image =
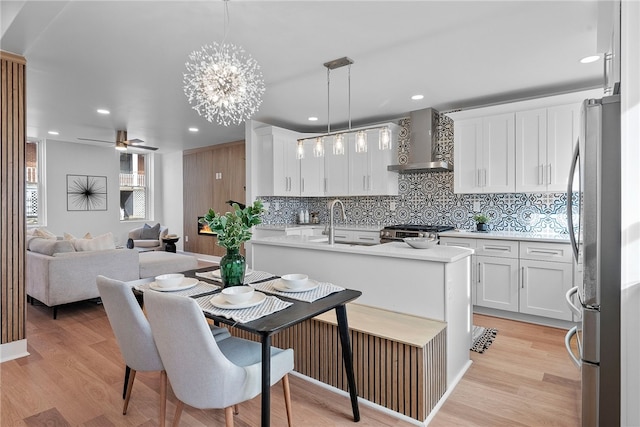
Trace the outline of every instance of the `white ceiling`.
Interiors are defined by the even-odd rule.
[[[227,41],[241,46],[259,62],[267,86],[262,106],[253,119],[301,131],[325,131],[327,127],[327,77],[324,62],[345,56],[355,60],[351,70],[351,114],[354,126],[407,116],[410,111],[432,106],[441,111],[599,86],[603,80],[603,60],[585,65],[578,60],[597,51],[598,1],[232,1],[228,3],[230,21]],[[29,137],[49,137],[46,131],[57,130],[61,134],[54,139],[77,142],[77,137],[114,140],[116,129],[127,129],[129,138],[138,138],[167,152],[244,139],[244,126],[225,127],[205,121],[189,105],[181,87],[187,54],[210,42],[223,40],[223,1],[1,1],[1,49],[27,57],[27,125]],[[346,127],[348,116],[347,67],[331,72],[331,125],[334,130]],[[96,115],[96,108],[109,108],[110,116]],[[423,101],[411,101],[411,94],[424,93]],[[201,132],[192,135],[186,128],[196,126]],[[320,118],[315,124],[306,120],[310,115]]]

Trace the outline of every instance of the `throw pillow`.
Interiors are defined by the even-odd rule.
[[[41,237],[47,239],[53,239],[53,240],[57,239],[57,236],[44,228],[38,228],[33,231],[33,235],[39,237]]]
[[[92,239],[75,239],[74,244],[76,251],[95,251],[100,250],[115,249],[115,245],[112,233],[110,232],[101,235],[96,237]]]
[[[141,232],[141,237],[139,237],[143,240],[158,240],[159,238],[160,228],[160,224],[158,223],[152,227],[147,224],[145,224]]]
[[[69,233],[64,232],[63,235],[63,239],[66,240],[76,240],[76,237],[73,235]],[[86,239],[92,239],[92,236],[88,231],[84,236],[83,238]]]
[[[29,243],[29,251],[40,253],[45,255],[52,256],[57,253],[75,252],[75,248],[71,242],[67,240],[55,240],[49,239],[40,238],[34,239]]]

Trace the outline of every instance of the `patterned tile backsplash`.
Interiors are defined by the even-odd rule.
[[[383,226],[397,224],[426,224],[451,225],[460,229],[475,229],[474,215],[481,212],[490,217],[489,230],[552,233],[567,233],[566,206],[566,194],[560,193],[454,194],[453,189],[453,172],[398,174],[399,184],[399,196],[341,197],[347,214],[346,224],[361,226]],[[311,212],[318,212],[321,224],[326,224],[329,220],[328,204],[335,198],[271,197],[262,197],[263,201],[269,203],[269,210],[263,217],[264,224],[289,224],[297,222],[297,214],[300,209],[307,209]],[[440,115],[438,129],[437,156],[453,164],[453,121],[445,115]],[[398,141],[398,163],[406,163],[409,146],[409,117],[399,121],[401,128]],[[479,209],[474,211],[474,205],[478,205]]]

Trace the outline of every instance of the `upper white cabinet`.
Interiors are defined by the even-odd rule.
[[[387,166],[397,163],[397,138],[399,126],[392,123],[386,124],[391,130],[393,144],[391,150],[380,150],[378,146],[379,136],[379,130],[367,130],[367,142],[368,148],[366,152],[355,152],[355,134],[349,134],[348,139],[349,189],[349,195],[353,196],[364,195],[398,195],[398,174],[387,170]]]
[[[507,193],[515,191],[515,148],[514,113],[497,115],[463,120],[456,120],[454,126],[454,162],[455,166],[454,179],[454,192],[459,193]]]
[[[332,144],[326,144],[325,147],[324,170],[324,188],[326,196],[334,196],[336,197],[349,195],[349,183],[350,179],[349,168],[349,151],[345,149],[345,154],[333,154]]]
[[[259,161],[255,163],[258,176],[257,182],[258,187],[255,195],[264,196],[300,196],[300,161],[296,157],[296,145],[299,134],[288,130],[271,126],[254,129],[257,139],[257,153]]]
[[[579,122],[580,104],[574,104],[565,105],[519,112],[516,113],[516,192],[544,192],[549,191],[564,192],[566,188],[570,164],[579,129]]]
[[[313,148],[316,142],[312,139],[308,139],[303,141],[304,152],[304,156],[300,161],[300,195],[305,197],[322,196],[325,194],[325,157],[315,157],[313,154]]]

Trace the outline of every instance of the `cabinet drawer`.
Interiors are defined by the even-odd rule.
[[[559,262],[572,263],[573,261],[573,256],[570,244],[560,243],[530,242],[520,242],[520,259],[538,260]]]
[[[440,245],[447,246],[453,246],[474,249],[476,248],[476,239],[468,238],[446,237],[440,237],[439,242],[440,240]]]
[[[380,239],[379,232],[354,232],[352,236],[353,237],[353,241],[357,243],[368,244],[374,245],[380,243]]]
[[[478,239],[476,245],[476,255],[480,255],[507,258],[518,258],[518,241],[500,240]]]

